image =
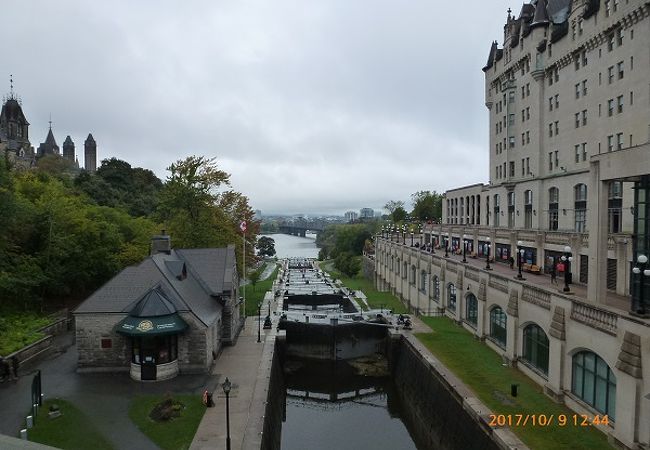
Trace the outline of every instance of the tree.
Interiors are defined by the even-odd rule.
[[[390,215],[392,216],[395,210],[399,208],[404,209],[405,205],[403,201],[398,201],[390,200],[384,205],[384,209],[388,210]]]
[[[406,210],[403,207],[399,206],[391,213],[391,221],[395,223],[404,221],[407,218],[408,214]]]
[[[442,216],[442,195],[434,191],[419,191],[412,194],[411,198],[413,206],[412,217],[421,220],[426,220],[430,219],[435,220],[440,220]]]
[[[263,236],[258,239],[256,246],[258,250],[258,254],[261,256],[266,256],[273,257],[276,253],[275,247],[275,243],[274,239],[266,236]]]
[[[248,278],[254,290],[256,287],[256,285],[259,281],[261,277],[261,270],[255,270],[249,274]]]

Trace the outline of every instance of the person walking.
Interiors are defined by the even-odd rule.
[[[12,380],[18,380],[18,373],[19,363],[18,359],[15,355],[11,357],[9,362],[10,366],[10,371]]]
[[[554,262],[551,266],[550,273],[551,279],[551,283],[557,285],[557,274],[555,265]]]
[[[514,263],[515,261],[513,256],[510,256],[509,261],[511,270],[512,269],[514,269]]]

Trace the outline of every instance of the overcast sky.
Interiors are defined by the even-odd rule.
[[[409,201],[411,193],[421,190],[445,190],[488,180],[488,115],[484,103],[484,67],[492,39],[501,42],[508,6],[518,12],[523,3],[502,0],[455,2],[436,0],[316,0],[104,1],[4,1],[0,28],[2,92],[8,94],[10,73],[29,123],[31,144],[37,147],[46,137],[50,112],[58,145],[70,134],[83,164],[83,142],[90,131],[98,143],[98,160],[114,156],[129,162],[132,166],[150,168],[164,180],[169,163],[193,154],[216,157],[220,167],[231,173],[233,188],[249,197],[252,207],[266,213],[340,213],[365,207],[380,208],[389,200]]]

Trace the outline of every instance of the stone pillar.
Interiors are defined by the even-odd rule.
[[[486,279],[481,279],[479,285],[477,298],[478,302],[477,320],[476,331],[477,336],[482,340],[484,339],[485,335],[485,322],[490,319],[486,319],[488,312],[486,306],[486,296],[487,284]]]
[[[509,361],[516,361],[517,357],[517,344],[518,322],[518,301],[519,293],[517,289],[512,289],[509,295],[509,299],[507,309],[507,332],[506,355]]]
[[[600,181],[600,166],[598,161],[591,161],[590,166],[590,177],[588,189],[588,219],[587,224],[589,232],[589,268],[588,299],[597,304],[604,304],[606,299],[607,262],[608,220],[608,183]]]
[[[617,268],[616,293],[623,296],[629,294],[628,289],[630,272],[628,260],[631,260],[631,253],[629,259],[627,251],[628,249],[627,239],[623,238],[615,241],[615,256],[617,263]]]
[[[559,306],[555,306],[549,333],[549,356],[548,381],[544,388],[545,393],[559,403],[563,401],[563,380],[564,368],[566,335],[565,330],[565,309]]]
[[[639,414],[639,400],[644,394],[640,388],[642,377],[641,338],[637,335],[626,330],[616,365],[615,373],[616,377],[616,424],[614,436],[629,447],[634,448],[633,443],[638,440],[635,432]],[[648,428],[639,424],[639,428]]]

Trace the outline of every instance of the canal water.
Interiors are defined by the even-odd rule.
[[[403,408],[396,393],[394,384],[386,371],[373,372],[374,376],[359,374],[359,367],[353,367],[342,361],[334,363],[299,360],[289,360],[284,363],[285,381],[285,419],[282,424],[281,450],[361,450],[365,449],[408,450],[417,448],[405,424],[401,419]],[[315,243],[315,235],[309,235],[305,238],[281,234],[268,235],[274,239],[278,258],[302,257],[315,258],[319,255]]]

